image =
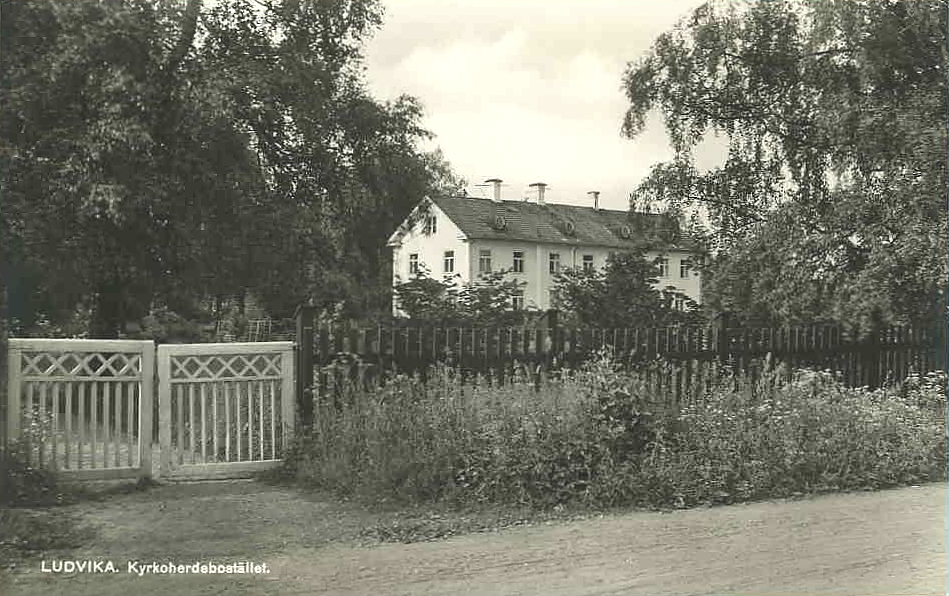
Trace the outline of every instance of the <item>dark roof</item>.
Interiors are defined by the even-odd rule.
[[[678,223],[662,215],[612,210],[561,204],[541,204],[525,201],[504,201],[497,203],[489,199],[466,197],[440,197],[431,199],[460,229],[470,239],[518,240],[566,245],[629,248],[635,245],[644,237],[663,227],[678,229]],[[661,243],[668,250],[698,250],[697,244],[691,239],[675,233],[672,240]]]

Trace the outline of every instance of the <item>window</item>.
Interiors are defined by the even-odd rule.
[[[549,291],[549,308],[554,309],[559,308],[559,293],[556,288],[551,288]]]
[[[437,219],[435,215],[428,215],[426,218],[425,230],[427,234],[432,234],[436,233],[437,229]]]
[[[549,253],[549,272],[553,274],[560,272],[560,257],[559,253]]]
[[[450,273],[454,272],[454,251],[445,251],[444,256],[444,273]]]
[[[513,310],[524,310],[524,295],[523,291],[517,291],[512,297],[512,306]]]
[[[690,272],[692,264],[690,259],[682,259],[680,263],[680,278],[685,279],[690,278]]]
[[[492,257],[490,249],[481,249],[479,253],[479,273],[490,273],[492,270]]]
[[[417,253],[409,254],[409,273],[413,275],[418,274],[419,270],[419,259]]]
[[[685,297],[681,295],[675,295],[673,299],[673,306],[674,310],[679,311],[685,311]]]
[[[655,261],[659,269],[659,273],[660,277],[665,278],[669,277],[669,268],[668,259],[664,258],[659,258]]]
[[[513,253],[513,271],[516,273],[524,273],[524,251],[519,250],[515,250]]]
[[[594,259],[593,255],[583,255],[582,264],[583,270],[588,272],[593,271],[594,267]]]

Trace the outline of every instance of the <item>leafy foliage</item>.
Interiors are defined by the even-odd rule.
[[[386,256],[385,237],[425,192],[459,183],[440,154],[420,151],[416,143],[431,136],[421,127],[422,107],[413,97],[378,103],[365,91],[360,72],[362,43],[381,23],[382,7],[373,0],[339,2],[230,0],[206,7],[198,0],[155,2],[139,0],[57,2],[49,0],[3,3],[0,21],[0,74],[5,82],[0,92],[0,184],[5,198],[0,227],[0,286],[13,289],[9,311],[29,328],[39,312],[61,325],[79,308],[91,312],[88,333],[95,337],[115,337],[127,321],[137,321],[159,307],[193,318],[232,297],[254,292],[274,316],[287,316],[300,301],[312,297],[322,305],[344,302],[354,311],[387,303],[384,293],[358,291],[381,286]]]
[[[657,264],[647,259],[643,249],[615,254],[609,257],[605,268],[585,270],[581,268],[568,268],[557,275],[555,288],[559,304],[568,320],[573,320],[582,326],[605,327],[645,327],[697,322],[699,318],[696,304],[684,294],[671,289],[657,287],[659,272]],[[675,307],[676,298],[682,301],[684,309],[678,311]]]
[[[407,281],[396,285],[394,289],[396,300],[400,310],[412,320],[439,324],[458,323],[493,326],[511,324],[521,320],[523,313],[512,310],[514,297],[521,294],[525,282],[508,278],[509,271],[496,271],[480,274],[477,279],[458,285],[456,279],[449,277],[442,281],[432,278],[425,269],[420,267],[419,272]]]
[[[623,125],[627,137],[640,133],[651,110],[660,109],[676,154],[672,161],[656,165],[636,193],[668,202],[675,210],[704,209],[714,228],[711,239],[722,252],[709,271],[708,302],[714,307],[766,322],[790,323],[820,319],[849,322],[866,330],[899,323],[928,323],[943,317],[946,230],[946,1],[872,0],[861,2],[807,0],[803,2],[709,2],[657,39],[649,53],[627,68],[623,82],[630,104]],[[710,132],[722,136],[728,147],[724,164],[705,172],[697,171],[692,157],[695,146]]]
[[[693,396],[679,412],[657,396],[651,369],[626,371],[605,354],[576,371],[564,371],[540,392],[522,375],[503,387],[478,380],[463,385],[457,370],[443,367],[430,371],[427,382],[403,375],[391,376],[383,386],[368,388],[343,381],[336,400],[319,399],[313,432],[301,438],[287,462],[287,472],[306,484],[377,502],[441,502],[454,505],[517,504],[543,509],[559,505],[685,507],[703,503],[724,503],[825,491],[872,488],[945,479],[945,374],[911,378],[899,390],[848,389],[829,373],[768,368],[755,378],[724,374],[703,394]]]

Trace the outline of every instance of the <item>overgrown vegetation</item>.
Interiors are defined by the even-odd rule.
[[[413,321],[438,324],[507,325],[524,321],[524,312],[517,312],[512,308],[515,296],[523,296],[524,282],[507,276],[511,272],[503,270],[480,274],[476,280],[460,283],[457,276],[446,276],[442,281],[432,277],[426,269],[420,266],[418,272],[411,278],[395,286],[393,290],[395,301],[401,311]]]
[[[32,463],[28,441],[17,441],[0,451],[0,561],[4,561],[4,566],[13,565],[18,561],[34,553],[56,548],[72,548],[80,545],[88,534],[88,530],[80,526],[71,514],[49,507],[73,501],[77,494],[58,483],[53,473]]]
[[[899,390],[848,389],[828,373],[769,369],[755,379],[727,374],[698,399],[675,410],[656,402],[645,374],[623,371],[606,355],[576,371],[566,371],[538,393],[528,381],[495,388],[484,384],[462,385],[456,371],[446,368],[435,369],[426,383],[404,376],[393,377],[382,389],[366,390],[344,385],[319,404],[314,430],[299,441],[287,462],[289,472],[303,483],[376,502],[525,505],[539,510],[561,505],[675,507],[779,497],[824,491],[876,488],[945,479],[945,375],[909,379]]]

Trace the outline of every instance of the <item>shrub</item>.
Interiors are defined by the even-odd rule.
[[[500,387],[479,376],[463,385],[457,370],[439,366],[425,376],[391,375],[380,388],[342,379],[317,401],[313,433],[300,438],[287,460],[288,471],[300,480],[343,494],[377,501],[517,504],[543,508],[571,503],[593,506],[684,506],[786,496],[797,493],[882,487],[944,478],[945,376],[914,377],[899,388],[875,391],[847,388],[829,373],[768,368],[753,378],[724,374],[678,411],[659,397],[650,379],[670,365],[654,362],[649,370],[620,368],[605,352],[577,370],[563,370],[538,393],[525,378]]]
[[[41,418],[36,412],[21,429],[21,436],[16,440],[11,441],[5,448],[0,447],[0,503],[12,506],[45,506],[58,504],[64,501],[64,493],[51,470],[36,464],[37,457],[34,453],[35,446],[41,445],[49,438],[51,431],[51,420]]]
[[[680,429],[644,469],[654,483],[667,484],[685,504],[701,502],[728,502],[758,498],[787,496],[796,493],[883,487],[944,478],[944,416],[930,407],[917,405],[923,399],[917,394],[908,399],[901,391],[844,387],[829,373],[799,371],[790,382],[781,382],[782,371],[770,371],[754,382],[747,379],[728,379],[705,399],[686,408],[680,415]],[[939,403],[941,391],[928,393],[924,400]]]

